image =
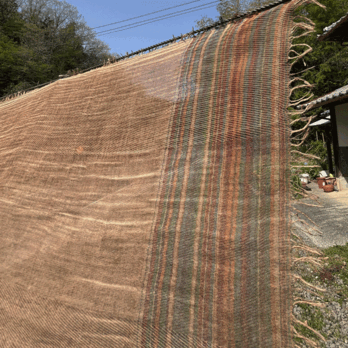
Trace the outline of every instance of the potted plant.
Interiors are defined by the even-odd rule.
[[[332,184],[327,184],[323,186],[324,192],[332,192],[334,189],[334,185]]]

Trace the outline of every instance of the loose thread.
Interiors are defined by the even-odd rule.
[[[315,23],[309,18],[301,15],[298,15],[293,18],[294,21],[298,19],[300,19],[300,20],[309,22],[309,24],[310,24],[314,27],[315,27]],[[300,23],[302,22],[297,22]],[[304,23],[303,21],[302,23]]]
[[[294,207],[292,207],[293,209],[297,211],[301,214],[303,215],[311,221],[309,222],[312,222],[315,226],[319,227],[308,215],[298,209]]]
[[[294,120],[290,122],[290,126],[298,122],[307,122],[309,118],[310,117],[305,116],[303,117],[301,117]]]
[[[294,258],[293,263],[294,264],[298,262],[306,263],[305,262],[311,263],[321,268],[323,267],[322,262],[323,261],[329,259],[326,257],[313,257],[308,256],[304,257]]]
[[[322,235],[322,232],[315,228],[310,226],[309,225],[307,222],[302,219],[299,219],[294,222],[298,222],[297,221],[301,222],[307,226],[308,226],[309,229],[306,232],[311,235],[316,235],[312,233],[311,234],[310,229],[312,229],[314,231],[318,232],[319,235]]]
[[[296,54],[296,56],[292,57],[289,56],[289,60],[295,59],[290,65],[292,68],[298,61],[298,60],[302,58],[313,50],[308,44],[304,44],[305,43],[301,44],[297,44],[296,46],[302,46],[307,47],[309,48],[302,53],[301,54],[294,50],[290,50],[289,55],[292,52]]]
[[[305,157],[316,159],[320,160],[320,157],[310,154],[303,153],[299,151],[295,150],[291,150],[292,153],[297,153]]]
[[[306,69],[295,73],[291,73],[290,76],[293,76],[305,73],[306,72],[309,70],[311,70],[317,67],[315,66],[311,66],[313,67],[306,68]]]
[[[307,321],[303,322],[297,319],[296,319],[294,315],[292,315],[292,320],[296,323],[305,327],[310,330],[315,334],[322,340],[325,342],[326,342],[326,339],[317,331],[308,325]]]
[[[316,307],[322,308],[326,308],[326,304],[324,303],[310,301],[306,301],[300,300],[299,301],[295,301],[293,304],[295,305],[300,304],[306,304]]]
[[[306,131],[302,139],[301,138],[301,142],[299,144],[295,144],[291,143],[291,146],[298,147],[300,147],[304,142],[308,136],[309,135],[309,131],[308,126],[306,130]]]
[[[322,292],[326,292],[328,290],[321,288],[320,288],[314,285],[309,283],[306,281],[301,277],[295,274],[293,274],[293,278],[297,280],[299,280],[309,287],[317,290]]]
[[[322,266],[321,262],[319,262],[315,259],[317,258],[311,257],[301,257],[299,258],[294,258],[292,262],[294,264],[299,262],[304,263],[306,262],[311,263],[321,268]]]
[[[302,339],[312,347],[315,348],[319,347],[317,343],[317,342],[314,341],[304,336],[297,332],[297,330],[293,327],[292,327],[294,334],[295,332],[295,337],[301,338]]]
[[[297,204],[300,204],[312,207],[316,207],[323,208],[325,207],[321,205],[315,205],[307,203],[302,202],[298,201],[300,202],[297,202]]]
[[[290,106],[293,107],[299,105],[301,103],[311,100],[314,95],[314,94],[310,92],[309,91],[306,95],[299,99],[294,101],[290,102]]]
[[[293,249],[300,249],[304,251],[306,251],[310,253],[315,254],[319,256],[323,256],[323,253],[316,250],[307,246],[303,245],[296,245],[291,248]]]
[[[317,297],[322,298],[320,299],[324,300],[324,295],[320,294],[319,293],[314,291],[310,289],[306,289],[306,292],[308,292],[312,294]],[[304,290],[300,287],[293,287],[294,290],[298,290],[301,291]]]
[[[309,117],[309,119],[306,125],[302,128],[298,130],[291,131],[291,134],[294,134],[299,133],[305,131],[308,127],[310,123],[315,117],[311,117],[313,116]]]

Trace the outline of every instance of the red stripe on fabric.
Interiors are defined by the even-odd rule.
[[[272,340],[274,345],[280,344],[281,340],[280,329],[280,323],[281,321],[279,307],[280,309],[280,297],[279,266],[279,186],[279,169],[276,171],[277,162],[277,158],[279,150],[279,140],[278,136],[279,126],[278,112],[280,83],[284,83],[284,81],[279,81],[279,68],[282,62],[285,57],[280,57],[280,53],[279,48],[284,38],[279,34],[283,31],[279,31],[275,30],[275,36],[273,53],[272,86],[272,94],[273,98],[272,103],[272,110],[271,115],[274,115],[272,123],[273,130],[271,136],[272,147],[271,152],[271,189],[271,210],[270,214],[271,218],[270,235],[270,268],[271,290],[271,306],[272,328]],[[281,28],[282,21],[284,17],[287,7],[283,5],[276,21],[276,28]]]
[[[226,302],[228,292],[227,277],[226,271],[228,271],[228,249],[227,245],[228,241],[226,226],[230,223],[226,215],[228,210],[227,206],[230,202],[229,181],[229,176],[231,164],[231,158],[233,153],[233,149],[230,145],[231,140],[230,136],[231,119],[229,116],[229,108],[226,108],[226,119],[225,132],[223,136],[224,140],[224,154],[222,174],[223,181],[221,181],[220,188],[220,201],[224,203],[221,209],[222,214],[219,217],[220,221],[219,228],[221,229],[221,233],[219,233],[219,240],[217,240],[217,259],[216,263],[218,266],[216,272],[216,285],[214,290],[216,293],[216,313],[212,313],[217,316],[212,320],[217,323],[212,327],[215,332],[215,341],[218,346],[228,346],[228,324],[229,318],[227,314],[228,310]],[[223,48],[222,53],[223,61],[227,64],[231,64],[231,59],[228,55],[231,51],[231,46],[233,43],[232,38],[238,29],[238,24],[235,24],[226,38],[226,43]],[[229,86],[230,77],[225,74],[221,74],[223,78],[220,84],[227,87]],[[225,90],[224,93],[219,93],[219,99],[225,104]],[[223,68],[225,70],[225,63]]]
[[[228,189],[232,197],[229,206],[228,212],[232,218],[228,219],[231,223],[226,231],[230,233],[230,239],[233,246],[231,251],[230,249],[230,259],[231,263],[228,271],[229,305],[228,304],[230,321],[228,323],[228,343],[231,347],[235,346],[235,319],[234,315],[235,307],[234,285],[235,265],[235,244],[234,244],[237,225],[236,221],[237,217],[237,213],[238,199],[240,191],[240,186],[235,184],[239,182],[240,171],[239,171],[241,160],[241,153],[239,150],[241,147],[241,139],[238,135],[238,130],[240,129],[242,122],[241,104],[240,97],[237,92],[240,86],[240,82],[243,77],[238,74],[231,74],[230,84],[231,88],[229,95],[230,99],[231,114],[230,118],[232,123],[231,139],[232,155],[233,153],[231,170],[229,174],[229,184]],[[236,68],[233,70],[241,73],[244,63],[240,56],[240,38],[245,37],[245,26],[248,22],[244,21],[240,26],[235,39],[236,44],[235,47],[236,56],[235,61],[237,61]]]
[[[183,146],[183,142],[185,130],[185,127],[181,126],[181,129],[179,141],[175,146],[178,147],[178,151],[174,167],[174,177],[173,182],[171,186],[171,192],[168,205],[166,224],[162,231],[163,235],[164,245],[162,253],[163,258],[159,268],[161,270],[159,280],[156,287],[157,291],[156,292],[157,297],[156,306],[156,312],[154,325],[155,329],[159,327],[159,320],[161,308],[161,299],[164,275],[167,261],[165,257],[167,253],[169,232],[169,224],[170,224],[173,212],[174,199],[178,177],[179,171],[178,171],[181,154]],[[193,55],[191,59],[191,63],[190,68],[188,74],[188,78],[191,76],[194,63],[194,57],[196,53],[199,43],[203,39],[205,35],[201,36],[195,46],[193,50]],[[182,117],[182,121],[181,125],[185,124],[187,106],[189,98],[186,98],[184,106],[180,115]],[[155,338],[154,347],[157,347],[158,343],[159,335],[156,335]],[[179,113],[174,116],[178,117]],[[166,325],[168,321],[167,319]]]
[[[246,122],[246,153],[244,179],[246,185],[243,186],[244,195],[243,214],[243,218],[242,222],[244,229],[242,232],[241,246],[242,244],[242,273],[241,296],[242,307],[246,307],[242,314],[242,325],[245,330],[243,336],[243,346],[249,346],[250,339],[250,335],[252,331],[250,319],[250,309],[248,312],[247,308],[251,309],[248,305],[250,298],[248,292],[248,267],[250,267],[248,255],[250,227],[249,222],[250,201],[252,194],[249,183],[253,180],[252,165],[253,149],[251,146],[254,137],[257,136],[253,130],[254,124],[252,119],[253,111],[249,106],[247,109]],[[257,25],[253,30],[254,38],[247,41],[253,41],[253,48],[258,45],[261,39],[258,34],[260,29],[263,25],[262,18],[265,14],[259,15],[260,14],[252,16],[251,21],[258,17]],[[253,73],[256,74],[255,65],[259,56],[258,50],[253,49],[253,54],[249,69],[250,74],[246,77],[251,84],[254,79]],[[254,100],[253,92],[256,92],[255,88],[250,88],[248,95],[248,100]]]
[[[151,290],[153,279],[155,275],[155,265],[157,260],[156,255],[156,251],[160,236],[161,231],[159,226],[162,218],[163,211],[166,205],[164,201],[165,194],[167,189],[166,182],[168,178],[169,169],[171,165],[171,159],[175,148],[173,145],[175,136],[177,129],[177,122],[180,120],[176,117],[179,113],[179,109],[181,105],[180,100],[176,102],[174,114],[170,132],[170,137],[168,151],[166,155],[164,175],[162,179],[163,183],[161,194],[158,206],[158,211],[156,221],[154,228],[152,244],[152,250],[151,257],[150,266],[148,274],[147,286],[145,290],[146,296],[144,304],[142,328],[143,329],[141,342],[145,347],[146,339],[146,328],[148,327],[150,298],[152,294],[151,295]],[[195,43],[194,40],[183,54],[185,55],[187,51],[191,50],[191,46]]]

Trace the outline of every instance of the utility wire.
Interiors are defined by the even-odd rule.
[[[205,9],[210,7],[214,7],[216,5],[208,5],[211,4],[215,4],[219,2],[219,0],[216,0],[200,6],[194,7],[181,11],[174,12],[166,15],[164,16],[160,16],[156,17],[146,20],[140,21],[130,24],[111,29],[110,29],[96,33],[96,35],[100,36],[107,35],[107,34],[126,30],[140,26],[163,20],[192,12],[199,11],[197,10]],[[134,24],[138,24],[136,23],[143,23],[143,24],[134,25]],[[119,30],[120,28],[124,28],[125,27],[127,28]],[[177,13],[179,14],[174,14]]]
[[[146,14],[135,17],[120,21],[108,24],[107,24],[92,28],[90,29],[96,29],[112,25],[121,23],[127,21],[128,21],[139,18],[146,16],[147,16],[160,12],[175,8],[182,6],[184,6],[195,2],[202,1],[200,0],[195,0],[190,2],[189,2],[179,5],[175,6],[160,10]]]
[[[116,32],[122,31],[134,28],[140,26],[167,19],[192,12],[193,12],[208,8],[215,6],[210,4],[215,4],[219,2],[221,0],[216,0],[202,5],[192,7],[185,10],[173,12],[165,15],[152,18],[145,20],[132,23],[118,27],[110,29],[95,33],[97,36],[101,36]],[[89,37],[89,35],[85,35],[87,36],[78,36],[83,40]],[[60,47],[65,45],[65,43],[61,43],[63,44],[56,45],[55,48]],[[136,23],[143,23],[141,24],[135,25],[133,24],[138,24]],[[125,28],[126,29],[121,29],[121,28]],[[201,0],[196,0],[199,1]]]

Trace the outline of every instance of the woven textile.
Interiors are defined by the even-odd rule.
[[[289,67],[288,58],[294,1],[233,21],[226,25],[152,52],[56,82],[0,105],[0,347],[184,347],[292,347],[289,200],[289,126],[287,108],[289,96]]]

